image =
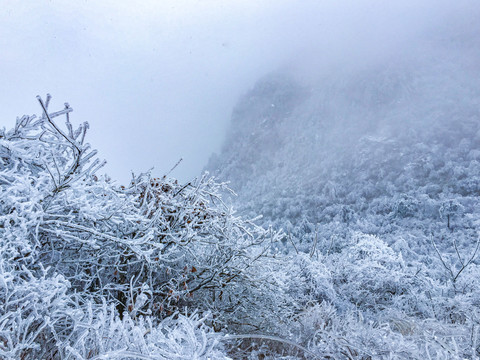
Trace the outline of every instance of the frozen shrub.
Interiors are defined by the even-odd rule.
[[[333,261],[332,267],[336,269],[333,275],[335,286],[338,294],[357,306],[373,310],[377,310],[389,305],[394,297],[404,295],[409,291],[408,286],[409,281],[408,276],[405,272],[405,266],[401,255],[396,253],[380,239],[374,236],[356,233],[352,240],[353,244],[342,251]]]
[[[18,269],[12,268],[3,261],[0,268],[0,358],[5,359],[32,359],[55,358],[58,351],[58,343],[67,342],[75,328],[75,319],[78,313],[75,304],[67,293],[70,284],[60,275],[56,275],[46,269],[36,276],[25,267]]]
[[[402,197],[395,202],[395,212],[398,217],[402,218],[411,217],[415,215],[418,212],[419,208],[419,201],[412,197],[407,195],[403,195]]]
[[[89,307],[90,315],[85,316],[82,322],[77,325],[78,331],[76,342],[65,348],[65,357],[78,360],[91,359],[149,359],[168,360],[172,359],[185,360],[214,360],[227,359],[222,350],[221,335],[215,332],[204,324],[209,315],[202,318],[195,314],[188,316],[176,314],[156,324],[151,317],[141,317],[136,321],[129,316],[119,319],[114,308],[105,305],[95,312]]]
[[[147,358],[219,358],[210,350],[213,345],[205,337],[209,331],[198,318],[176,316],[176,322],[166,323],[180,309],[189,309],[187,313],[213,311],[213,317],[222,319],[226,305],[219,301],[224,291],[229,294],[228,308],[231,312],[242,305],[248,308],[249,298],[244,288],[259,282],[250,268],[266,254],[279,235],[272,231],[266,231],[239,217],[221,201],[220,193],[229,189],[207,174],[184,185],[166,177],[154,178],[147,173],[133,178],[128,186],[118,186],[107,177],[95,174],[103,164],[85,140],[88,127],[86,122],[74,130],[69,117],[72,109],[67,103],[62,111],[49,112],[50,95],[45,101],[38,97],[43,112],[42,116],[24,116],[18,119],[14,129],[0,132],[0,281],[0,350],[6,358],[62,358],[67,353],[78,358],[91,358],[90,350],[101,358],[129,358],[138,353]],[[105,342],[90,336],[98,330],[109,333]],[[65,128],[55,122],[58,116],[66,116]],[[108,320],[104,309],[98,314],[98,306],[108,302]],[[79,331],[83,327],[87,330],[82,336]],[[137,321],[151,322],[148,326]]]

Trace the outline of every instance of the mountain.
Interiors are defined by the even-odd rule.
[[[223,180],[229,180],[238,197],[232,199],[242,213],[252,216],[261,213],[263,226],[273,225],[295,235],[303,242],[306,237],[312,240],[316,231],[326,240],[348,229],[384,236],[389,243],[392,234],[413,234],[423,237],[441,233],[446,228],[451,232],[473,229],[479,207],[480,179],[480,55],[477,39],[472,34],[454,42],[443,39],[432,42],[422,48],[426,55],[420,51],[382,63],[325,74],[309,81],[298,80],[294,74],[274,73],[263,78],[240,100],[232,114],[231,126],[221,153],[212,157],[207,169]],[[445,215],[449,204],[455,208],[450,215]],[[469,238],[477,238],[474,230]]]

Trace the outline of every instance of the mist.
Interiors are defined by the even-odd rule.
[[[32,3],[3,1],[0,17],[0,69],[1,91],[0,126],[13,127],[16,116],[41,112],[34,95],[53,94],[52,109],[61,108],[67,100],[75,110],[72,119],[77,123],[88,121],[91,127],[89,141],[109,163],[104,171],[122,182],[128,181],[131,171],[140,172],[154,168],[153,175],[164,175],[182,157],[184,162],[171,174],[183,181],[199,175],[212,153],[219,151],[229,124],[232,110],[239,97],[250,89],[257,79],[273,71],[291,72],[307,84],[314,84],[327,74],[337,73],[343,76],[377,65],[414,57],[447,56],[457,34],[476,30],[480,5],[473,1],[340,1],[217,1],[183,1],[147,1],[135,4],[109,1],[85,1],[79,2],[55,1]],[[443,44],[441,53],[432,43]]]

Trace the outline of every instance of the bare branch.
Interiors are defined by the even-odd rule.
[[[54,122],[51,119],[48,113],[47,108],[40,96],[37,96],[37,100],[38,100],[48,121],[53,128],[63,137],[74,147],[79,154],[81,151],[77,145],[64,134],[62,130],[58,128]],[[48,94],[47,96],[47,100],[49,101]]]

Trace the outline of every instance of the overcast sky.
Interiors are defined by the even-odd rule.
[[[452,1],[320,0],[194,0],[92,1],[50,0],[28,1],[0,0],[0,127],[12,128],[17,115],[40,113],[35,95],[53,94],[52,110],[60,109],[67,100],[75,110],[72,119],[77,124],[87,120],[90,124],[89,141],[109,163],[106,170],[115,180],[128,181],[131,171],[138,172],[154,168],[154,175],[163,175],[182,157],[184,163],[171,175],[185,181],[199,174],[212,152],[219,150],[236,100],[251,87],[258,78],[280,68],[300,67],[321,69],[377,61],[410,49],[421,34],[434,33],[455,16],[460,19],[477,6],[475,1],[460,0]]]

